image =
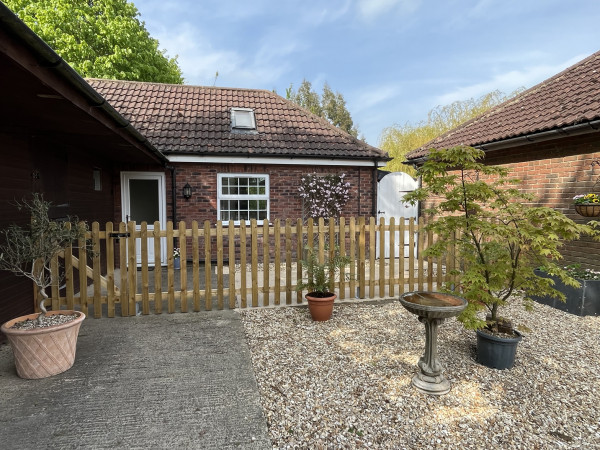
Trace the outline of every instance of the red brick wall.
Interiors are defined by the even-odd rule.
[[[210,164],[209,164],[178,163],[174,165],[176,169],[177,219],[190,223],[193,219],[201,223],[206,220],[215,223],[217,216],[217,178],[220,173],[268,174],[270,186],[270,219],[296,219],[302,216],[302,203],[298,190],[302,176],[309,173],[328,174],[337,174],[346,173],[347,179],[351,186],[350,197],[343,215],[347,217],[371,216],[373,207],[373,199],[372,184],[373,168],[369,167],[328,166],[320,167],[277,165]],[[172,220],[172,204],[170,192],[171,182],[169,173],[167,177],[167,200],[168,220]],[[183,187],[187,182],[192,186],[192,197],[187,200],[183,197]]]
[[[521,179],[520,189],[535,196],[534,204],[552,207],[562,212],[578,223],[585,223],[591,219],[579,216],[575,211],[572,200],[573,196],[590,192],[600,193],[600,166],[591,166],[592,161],[600,161],[600,136],[586,135],[527,145],[511,149],[488,152],[485,160],[486,164],[501,165],[511,169],[511,176]],[[566,244],[562,250],[566,263],[579,263],[600,271],[600,243],[585,237],[578,241]]]

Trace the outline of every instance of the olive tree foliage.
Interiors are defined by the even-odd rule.
[[[405,172],[414,177],[416,173],[415,169],[404,164],[407,154],[459,125],[484,113],[493,107],[515,96],[523,90],[519,89],[508,95],[496,90],[478,98],[473,98],[463,101],[456,101],[448,105],[436,107],[429,112],[426,120],[414,125],[407,123],[403,125],[394,125],[383,130],[379,140],[379,148],[388,152],[393,159],[385,166],[383,170]]]
[[[342,94],[338,92],[333,92],[329,85],[325,82],[321,95],[314,90],[310,82],[304,79],[296,92],[293,88],[293,85],[286,89],[286,98],[291,101],[303,107],[312,113],[325,119],[335,126],[345,131],[355,137],[358,137],[359,132],[352,119],[351,115],[346,106],[346,102]]]
[[[184,80],[176,58],[169,58],[164,51],[159,49],[157,40],[152,38],[139,18],[139,12],[134,5],[126,0],[4,0],[7,6],[83,77],[88,77],[181,84]]]
[[[426,229],[438,235],[439,239],[424,252],[424,256],[438,257],[448,255],[449,246],[455,246],[456,263],[449,266],[460,268],[450,273],[457,278],[445,286],[446,290],[456,292],[470,302],[459,318],[467,328],[477,329],[485,326],[496,331],[501,318],[498,310],[510,301],[520,298],[528,310],[532,307],[531,295],[556,297],[564,301],[565,295],[553,288],[553,280],[539,276],[534,270],[538,268],[560,278],[565,284],[573,286],[579,285],[559,263],[562,258],[560,251],[562,244],[586,234],[597,236],[597,223],[578,224],[553,208],[532,206],[532,197],[518,190],[519,180],[510,178],[508,169],[500,166],[488,166],[483,163],[484,152],[470,147],[461,146],[449,149],[431,151],[426,162],[417,172],[422,178],[422,187],[404,196],[406,202],[431,200],[432,206],[424,211],[429,220]],[[487,322],[476,313],[483,309],[490,315]]]
[[[88,229],[86,224],[82,222],[78,223],[76,217],[65,223],[49,219],[49,211],[51,204],[43,199],[41,195],[35,193],[31,200],[23,200],[16,203],[17,209],[26,211],[30,216],[30,222],[25,226],[14,224],[0,231],[0,270],[6,270],[18,276],[23,276],[33,280],[42,298],[39,307],[42,312],[37,321],[42,322],[46,312],[44,304],[48,296],[46,292],[47,288],[54,285],[59,287],[65,275],[51,275],[51,263],[60,252],[71,246],[76,246],[80,242],[84,242],[88,247],[85,236]]]

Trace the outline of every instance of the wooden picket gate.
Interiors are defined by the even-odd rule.
[[[53,274],[64,273],[64,286],[53,286],[48,302],[52,309],[78,309],[97,318],[168,312],[180,312],[302,304],[304,292],[296,291],[297,280],[302,277],[301,257],[306,246],[318,246],[319,258],[323,259],[327,250],[337,246],[342,254],[350,257],[350,264],[334,285],[340,300],[393,298],[404,292],[415,290],[431,290],[449,280],[449,273],[454,267],[454,251],[450,248],[445,258],[434,261],[422,257],[423,251],[435,238],[431,232],[425,231],[422,219],[379,221],[362,217],[330,221],[327,225],[322,218],[318,223],[276,219],[271,225],[266,221],[260,226],[254,219],[249,225],[206,221],[201,228],[195,220],[189,229],[183,221],[176,227],[169,221],[164,231],[157,221],[151,231],[144,222],[138,231],[134,222],[117,224],[106,223],[104,230],[94,221],[87,236],[92,245],[85,246],[84,242],[56,257],[52,265]],[[396,236],[400,237],[400,250],[405,246],[404,238],[408,236],[408,256],[394,254]],[[384,252],[376,252],[376,245],[385,246],[384,231],[388,231],[389,258],[384,258]],[[176,245],[181,251],[180,270],[175,269],[173,254]],[[161,264],[161,242],[166,239],[166,265]],[[150,245],[154,250],[153,262],[148,259]],[[142,258],[139,265],[135,257],[139,252]]]

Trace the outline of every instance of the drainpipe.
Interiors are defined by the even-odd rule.
[[[171,171],[171,178],[172,184],[171,188],[172,200],[172,220],[174,224],[175,225],[177,221],[177,217],[176,194],[176,171],[175,167],[170,165],[166,165],[165,168]]]
[[[171,178],[172,184],[171,182],[172,206],[172,220],[175,228],[177,225],[177,216],[176,193],[176,170],[174,166],[170,165],[165,165],[166,169],[170,170],[171,174]],[[178,247],[178,240],[176,237],[174,240],[174,247]]]

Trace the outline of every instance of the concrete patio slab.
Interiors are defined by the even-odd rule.
[[[40,380],[22,380],[16,374],[9,345],[0,345],[0,440],[2,449],[42,448],[47,449],[85,448],[89,449],[236,448],[265,449],[271,446],[240,317],[234,310],[180,314],[168,314],[120,318],[86,319],[81,327],[75,364],[68,372]]]

